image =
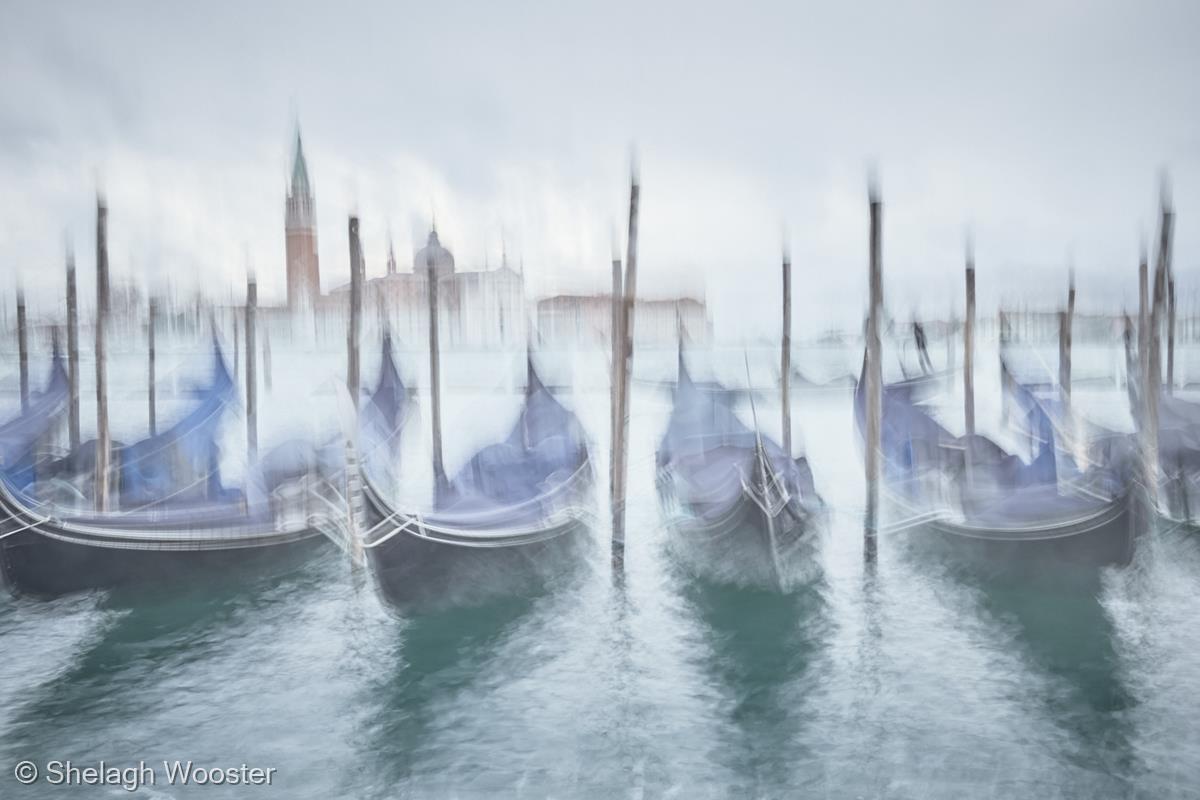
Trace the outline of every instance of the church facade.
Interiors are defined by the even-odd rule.
[[[523,274],[511,268],[503,258],[499,269],[459,270],[452,252],[443,245],[434,226],[424,246],[415,251],[410,271],[398,271],[394,252],[389,245],[386,274],[365,280],[363,313],[407,342],[423,341],[428,335],[428,290],[430,269],[437,278],[440,338],[444,347],[481,348],[504,347],[525,342],[528,328]],[[338,317],[348,310],[348,283],[323,296],[321,292],[314,195],[300,135],[297,131],[292,169],[285,204],[287,313]]]
[[[393,250],[389,249],[386,274],[365,280],[363,296],[364,315],[376,315],[395,335],[408,342],[421,341],[428,337],[429,277],[432,272],[437,284],[440,342],[447,348],[484,349],[508,347],[526,341],[527,331],[524,278],[503,259],[499,269],[459,271],[451,251],[441,243],[437,230],[433,227],[424,246],[415,251],[410,271],[398,271]],[[349,284],[344,284],[326,296],[324,303],[338,309],[348,307]]]

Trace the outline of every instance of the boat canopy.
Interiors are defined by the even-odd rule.
[[[35,395],[22,413],[0,426],[0,475],[12,488],[22,489],[34,480],[34,469],[37,445],[55,424],[66,405],[69,383],[62,357],[56,346],[52,359],[50,374],[44,391]]]
[[[564,407],[539,378],[533,365],[529,362],[527,388],[521,411],[507,439],[479,450],[456,475],[436,492],[435,511],[429,518],[453,524],[457,516],[511,515],[511,523],[525,522],[541,513],[536,501],[552,493],[586,464],[588,457],[586,437],[574,413]]]
[[[411,402],[408,390],[400,376],[394,360],[391,335],[384,335],[380,371],[375,387],[365,399],[360,412],[360,439],[364,447],[363,458],[364,464],[394,458],[399,448],[401,438],[400,433]]]
[[[194,504],[199,501],[235,501],[241,497],[241,493],[222,487],[219,470],[220,450],[216,438],[225,410],[236,401],[236,387],[219,346],[214,339],[212,357],[212,376],[208,385],[199,391],[197,404],[189,413],[165,431],[117,450],[116,456],[120,477],[120,503],[123,510],[152,505]]]
[[[1025,417],[1027,428],[1031,433],[1033,458],[1028,463],[982,434],[957,436],[945,428],[915,396],[928,385],[927,379],[922,377],[885,385],[882,392],[882,419],[880,443],[888,479],[903,484],[907,481],[914,492],[918,488],[912,480],[928,469],[949,469],[962,474],[969,453],[973,481],[994,490],[1009,491],[1043,485],[1055,485],[1058,479],[1054,427],[1044,407],[1027,388],[1014,383],[1014,401]],[[865,394],[861,377],[855,400],[855,411],[861,429],[865,430]]]
[[[751,479],[759,446],[774,473],[806,502],[818,502],[811,472],[804,457],[794,459],[779,444],[757,433],[739,419],[734,409],[739,393],[716,382],[700,383],[693,381],[681,356],[672,412],[657,452],[657,463],[660,468],[670,465],[691,485],[696,496],[706,498],[707,512],[718,516],[727,504],[737,501],[743,491],[742,481]]]

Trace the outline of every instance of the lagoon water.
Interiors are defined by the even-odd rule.
[[[1172,798],[1200,795],[1200,540],[1172,531],[1146,532],[1133,565],[1081,584],[1018,586],[987,585],[926,554],[911,534],[883,536],[876,570],[862,566],[862,472],[847,390],[796,392],[794,424],[807,449],[819,490],[832,509],[812,585],[792,596],[705,585],[678,571],[667,553],[653,489],[653,447],[670,401],[653,383],[653,367],[673,364],[673,352],[640,360],[646,378],[635,391],[626,580],[617,587],[609,574],[605,525],[598,528],[594,556],[546,594],[401,619],[383,608],[370,582],[334,548],[269,575],[233,573],[151,590],[100,593],[51,601],[0,598],[0,798],[126,797],[122,787],[20,786],[11,771],[22,760],[121,765],[181,759],[208,766],[276,768],[270,787],[168,786],[163,775],[133,797],[435,798],[462,797]],[[489,392],[480,365],[497,357],[450,358],[447,419],[472,421],[447,435],[450,467],[480,441],[501,432],[516,407],[516,394]],[[315,370],[278,347],[274,388],[263,398],[265,442],[304,417],[337,429],[333,391],[302,384]],[[556,360],[572,368],[547,382],[577,383],[569,397],[600,444],[606,437],[603,353]],[[419,475],[424,443],[417,437],[405,453],[406,474]],[[597,511],[602,520],[606,448],[599,444]],[[144,395],[128,399],[126,427],[131,430]],[[731,381],[742,368],[740,351],[723,364]],[[420,358],[403,359],[407,376],[423,376]],[[326,374],[337,375],[336,345],[330,345]],[[774,421],[778,409],[764,400],[758,414]],[[302,387],[316,405],[294,408]],[[1097,392],[1097,408],[1118,391]],[[503,362],[520,371],[521,353]],[[426,491],[417,476],[405,491]],[[132,386],[141,366],[127,365]],[[755,369],[769,375],[765,355]]]

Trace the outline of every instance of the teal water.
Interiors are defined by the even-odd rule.
[[[797,397],[797,417],[821,492],[834,509],[818,555],[818,578],[793,596],[705,585],[678,571],[665,551],[650,475],[653,439],[667,407],[665,398],[646,391],[637,400],[631,480],[628,573],[622,589],[610,581],[604,532],[598,532],[594,556],[546,594],[401,619],[382,608],[370,582],[333,550],[280,574],[233,573],[147,592],[102,593],[47,602],[0,598],[0,798],[126,797],[121,787],[19,786],[11,773],[19,760],[117,764],[183,759],[205,765],[274,767],[272,786],[146,786],[133,797],[437,798],[509,797],[1156,798],[1200,796],[1200,541],[1171,531],[1144,536],[1134,565],[1087,582],[1037,586],[984,583],[926,554],[913,533],[884,537],[876,570],[864,570],[861,557],[862,480],[846,397],[836,394]],[[600,426],[608,410],[600,400],[585,403],[585,424]]]

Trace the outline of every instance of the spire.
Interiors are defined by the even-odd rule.
[[[315,228],[315,205],[302,145],[302,141],[299,126],[297,126],[296,133],[294,159],[290,185],[288,189],[285,206],[286,210],[286,225],[288,229],[296,229]]]
[[[396,264],[393,243],[390,233],[389,232],[387,264],[386,270],[388,275],[394,275],[396,272]]]
[[[306,162],[303,151],[301,135],[298,125],[296,132],[295,152],[291,181],[290,195],[294,198],[311,196],[311,191]]]

